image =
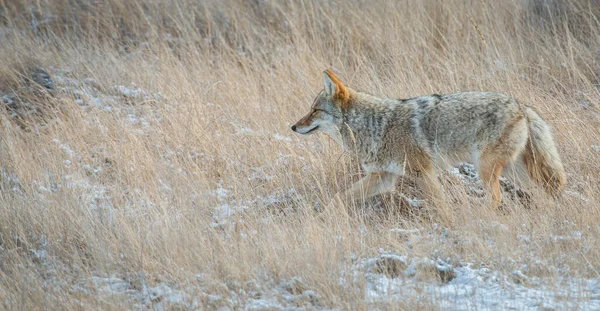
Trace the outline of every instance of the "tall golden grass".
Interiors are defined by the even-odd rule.
[[[135,288],[166,281],[191,290],[205,309],[244,307],[251,286],[265,288],[296,277],[319,295],[316,307],[350,309],[390,308],[403,309],[437,309],[434,298],[406,297],[405,301],[370,305],[361,286],[346,286],[341,282],[354,259],[374,256],[381,250],[418,257],[449,257],[508,273],[525,265],[533,276],[553,279],[561,276],[598,277],[600,266],[600,149],[600,104],[600,5],[595,1],[506,0],[502,1],[360,1],[190,1],[134,1],[0,0],[0,95],[13,94],[12,105],[2,104],[0,138],[0,305],[5,309],[122,309],[135,307],[127,295],[102,296],[93,290],[92,277],[119,276]],[[443,182],[452,202],[446,210],[403,212],[396,195],[385,195],[347,210],[312,212],[361,174],[356,162],[325,136],[295,136],[288,127],[304,114],[322,85],[321,71],[332,67],[349,86],[381,96],[404,98],[426,94],[472,90],[503,91],[536,108],[551,125],[569,178],[567,190],[555,204],[542,196],[535,196],[535,208],[527,209],[517,202],[507,199],[505,211],[490,210],[481,198],[470,196],[467,188],[446,175]],[[428,235],[417,240],[392,233],[391,228],[417,228],[426,232],[446,232],[443,239]],[[34,68],[45,68],[57,87],[48,91],[31,79]],[[397,189],[418,197],[418,191],[407,180]],[[579,232],[581,238],[558,243],[553,237]]]

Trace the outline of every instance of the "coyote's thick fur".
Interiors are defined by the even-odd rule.
[[[416,172],[422,188],[427,191],[436,204],[443,204],[436,169],[468,161],[474,162],[484,185],[491,194],[492,206],[498,206],[501,202],[500,176],[506,166],[515,162],[524,164],[531,178],[552,195],[558,194],[566,183],[566,176],[554,143],[549,126],[532,108],[521,104],[505,94],[488,92],[468,92],[440,95],[436,94],[408,99],[380,98],[348,88],[328,69],[324,74],[324,90],[317,97],[308,114],[292,126],[292,130],[303,135],[322,131],[327,133],[347,151],[356,152],[367,175],[348,189],[337,194],[335,200],[349,201],[362,195],[368,197],[393,189],[397,178],[408,172]]]

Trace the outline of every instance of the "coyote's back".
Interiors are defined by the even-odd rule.
[[[424,148],[429,148],[429,154],[433,155],[437,163],[454,165],[458,162],[471,160],[477,164],[484,180],[495,180],[494,175],[499,175],[502,167],[517,161],[525,164],[531,178],[539,184],[550,194],[556,194],[565,186],[566,178],[549,126],[532,108],[521,104],[514,99],[502,93],[486,92],[463,92],[453,94],[426,96],[408,100],[417,102],[414,109],[417,113],[417,118],[426,141],[420,140]]]

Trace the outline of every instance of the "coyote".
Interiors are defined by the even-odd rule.
[[[441,95],[435,94],[408,99],[380,98],[346,87],[330,69],[324,73],[324,88],[315,99],[309,113],[290,128],[299,134],[310,134],[322,131],[328,134],[347,151],[354,152],[358,157],[366,176],[346,190],[336,194],[330,205],[337,201],[347,202],[364,194],[365,198],[394,189],[396,179],[406,173],[417,173],[419,187],[426,192],[435,205],[443,203],[441,190],[436,171],[468,160],[474,163],[487,191],[491,193],[491,205],[498,208],[502,200],[499,179],[504,169],[509,165],[523,164],[531,179],[544,188],[549,195],[557,195],[566,184],[566,176],[548,124],[531,108],[502,93],[484,92],[466,92]]]

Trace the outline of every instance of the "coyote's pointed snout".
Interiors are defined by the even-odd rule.
[[[350,92],[331,70],[326,70],[323,75],[324,77],[324,88],[315,99],[310,109],[309,113],[298,121],[292,126],[292,130],[300,134],[311,134],[320,131],[325,131],[329,133],[335,132],[341,122],[342,110],[347,108],[350,96]]]

